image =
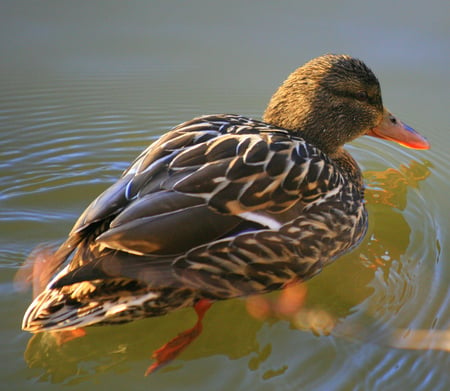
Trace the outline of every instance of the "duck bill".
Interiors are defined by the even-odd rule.
[[[431,144],[420,134],[410,127],[399,120],[385,108],[383,117],[379,125],[371,129],[367,133],[367,135],[393,141],[403,146],[414,149],[429,149]]]

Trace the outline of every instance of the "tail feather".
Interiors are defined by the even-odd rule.
[[[42,292],[37,296],[27,310],[23,318],[22,329],[34,333],[46,330],[68,330],[89,325],[97,322],[96,318],[103,310],[101,303],[97,301],[90,301],[82,302],[77,300],[71,299],[70,295],[59,290],[50,289]]]
[[[92,253],[89,246],[82,246],[84,238],[71,237],[54,253],[49,246],[37,250],[27,263],[27,282],[32,284],[36,296],[23,317],[22,329],[34,333],[53,330],[70,330],[91,325],[121,323],[150,316],[161,316],[172,310],[191,305],[195,300],[193,292],[188,288],[181,288],[172,271],[170,259],[157,260],[145,258],[106,249],[100,255]],[[64,265],[75,249],[76,251],[69,264]]]
[[[164,291],[159,290],[150,290],[146,287],[139,286],[136,281],[128,280],[111,280],[107,283],[85,282],[78,283],[58,289],[46,289],[36,297],[24,315],[22,326],[23,330],[34,333],[53,330],[69,330],[96,324],[107,324],[122,323],[149,316],[161,315],[168,312],[169,308],[160,308],[158,304]],[[180,308],[184,303],[179,303]]]

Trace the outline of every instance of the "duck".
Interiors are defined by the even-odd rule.
[[[148,317],[161,316],[184,307],[194,307],[199,317],[197,325],[154,353],[157,364],[148,369],[150,373],[175,357],[185,348],[184,339],[193,340],[201,329],[201,319],[211,304],[216,301],[266,293],[312,278],[328,265],[357,246],[365,235],[368,224],[361,170],[344,145],[363,135],[389,140],[413,149],[429,149],[428,141],[383,106],[379,80],[364,62],[348,55],[326,54],[311,60],[290,74],[271,98],[261,120],[233,114],[204,115],[181,124],[166,133],[142,152],[116,182],[96,198],[79,217],[64,243],[54,253],[44,255],[48,265],[44,285],[24,314],[22,329],[31,332],[74,330],[94,325],[117,324]]]

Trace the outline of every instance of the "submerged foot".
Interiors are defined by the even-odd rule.
[[[266,296],[260,295],[252,296],[248,298],[246,304],[248,313],[255,318],[262,320],[272,317],[290,318],[299,312],[303,307],[306,297],[307,289],[305,284],[296,282],[288,285],[281,292],[279,296],[276,300],[269,300]]]
[[[156,360],[145,372],[145,377],[158,369],[166,365],[172,361],[188,346],[199,336],[203,328],[202,323],[203,318],[206,312],[212,305],[211,301],[202,298],[194,307],[198,317],[196,324],[191,328],[182,332],[158,349],[152,354],[152,358]]]

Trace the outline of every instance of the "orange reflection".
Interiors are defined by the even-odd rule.
[[[406,205],[407,191],[408,187],[417,188],[419,183],[427,178],[430,174],[429,168],[433,166],[427,161],[420,163],[416,161],[411,161],[409,166],[401,164],[399,169],[388,168],[384,171],[365,171],[364,175],[367,185],[365,198],[368,203],[373,205],[380,204],[403,210]]]

